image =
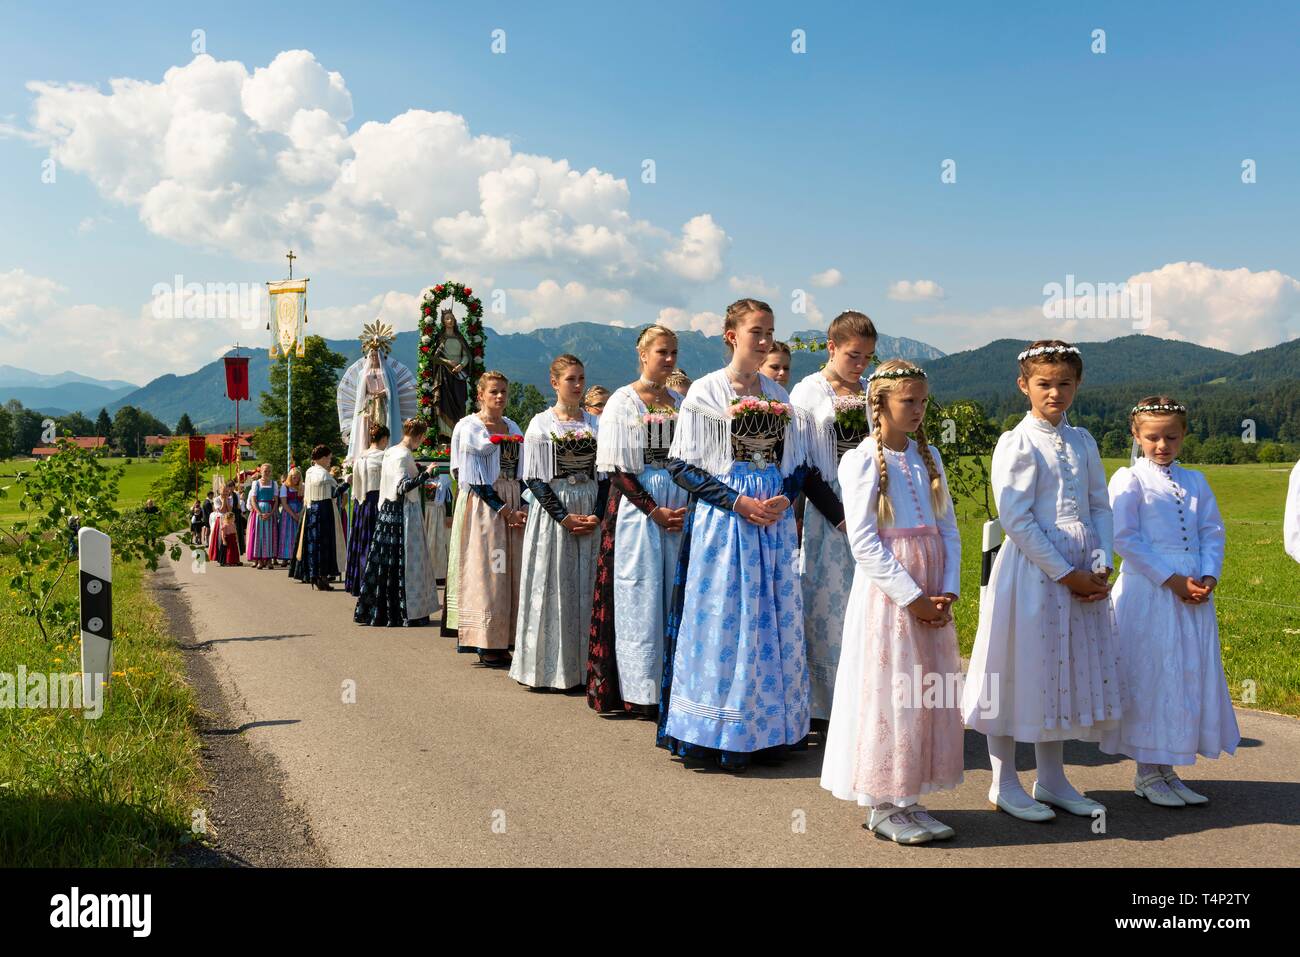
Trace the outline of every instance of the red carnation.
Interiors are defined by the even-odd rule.
[[[435,293],[442,293],[444,288],[445,287],[440,284],[434,287]]]
[[[471,289],[467,287],[464,289],[464,293],[467,297],[468,296],[472,295],[472,289]]]
[[[482,357],[483,353],[483,349],[482,346],[475,346],[473,353],[475,357]]]
[[[490,440],[492,444],[499,445],[504,437],[494,434],[490,436]]]

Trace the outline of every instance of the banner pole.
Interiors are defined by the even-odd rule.
[[[288,371],[286,407],[286,477],[291,466],[292,460],[292,360],[292,354],[287,354]]]

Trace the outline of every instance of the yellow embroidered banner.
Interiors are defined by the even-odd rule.
[[[305,352],[306,298],[307,278],[267,282],[268,292],[271,298],[270,321],[268,325],[272,332],[272,341],[269,352],[270,357],[275,359],[280,351],[287,355],[296,348],[296,355],[301,358]]]

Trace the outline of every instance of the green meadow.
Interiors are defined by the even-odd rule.
[[[124,465],[125,471],[119,487],[119,507],[141,504],[150,496],[149,488],[161,475],[164,467],[156,460],[136,458],[129,460],[122,457],[109,457],[100,460],[105,466]],[[18,489],[13,486],[15,473],[32,471],[36,464],[36,459],[16,459],[0,460],[0,486],[9,486],[7,498],[0,498],[0,524],[6,524],[19,516],[18,499]]]
[[[1226,527],[1227,540],[1224,573],[1215,594],[1225,668],[1232,699],[1245,706],[1300,716],[1300,567],[1282,549],[1282,519],[1291,464],[1259,464],[1191,466],[1204,473],[1215,493]],[[953,609],[963,656],[969,656],[977,630],[981,535],[985,515],[981,505],[962,500],[956,503],[963,543],[962,598]],[[1107,478],[1127,463],[1127,459],[1105,459]]]

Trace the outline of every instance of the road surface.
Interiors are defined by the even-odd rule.
[[[485,669],[433,629],[373,629],[352,623],[353,599],[340,589],[324,594],[289,579],[284,571],[210,566],[198,573],[188,559],[163,565],[161,585],[176,585],[190,607],[196,643],[207,657],[250,746],[279,765],[285,797],[303,813],[329,862],[345,866],[661,865],[780,866],[1217,866],[1294,865],[1300,858],[1300,720],[1239,709],[1243,741],[1235,757],[1201,762],[1184,777],[1212,801],[1204,807],[1169,810],[1154,807],[1132,794],[1133,764],[1101,754],[1093,745],[1067,744],[1071,782],[1108,808],[1104,833],[1094,833],[1092,821],[1059,812],[1056,822],[1032,825],[991,810],[986,798],[991,773],[981,735],[966,732],[966,779],[959,789],[931,796],[926,806],[957,831],[956,839],[912,848],[896,846],[860,828],[865,813],[819,787],[820,755],[816,745],[776,767],[755,767],[739,777],[675,759],[654,746],[654,724],[644,720],[597,716],[580,693],[541,693],[522,688],[502,670]],[[1027,787],[1033,780],[1031,747],[1022,745],[1018,761]]]

